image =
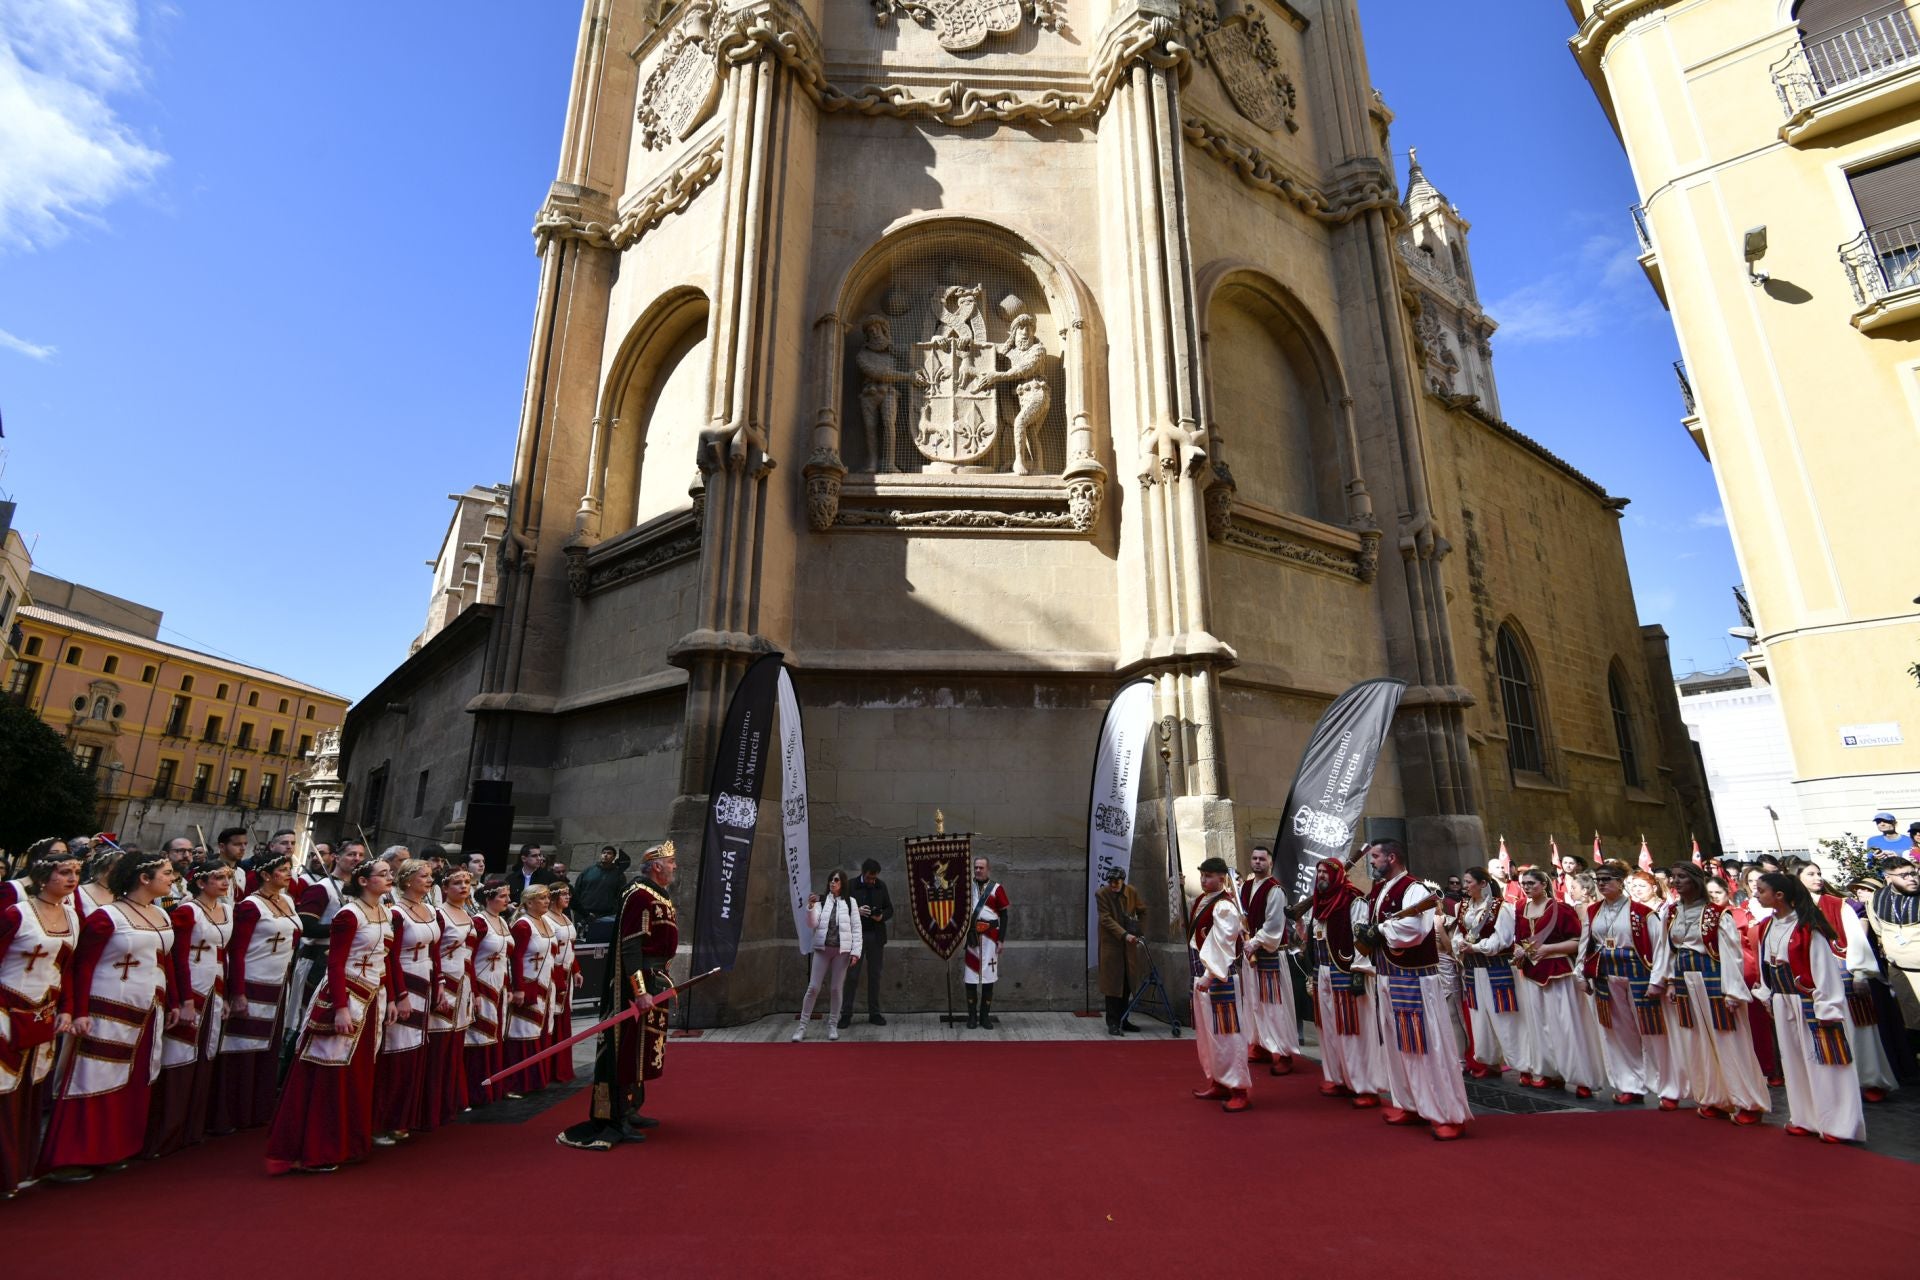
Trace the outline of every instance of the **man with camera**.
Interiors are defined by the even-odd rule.
[[[894,912],[887,886],[879,879],[880,864],[869,857],[863,863],[860,875],[853,883],[848,893],[860,914],[862,926],[861,963],[849,969],[845,981],[841,1014],[837,1025],[844,1029],[850,1025],[857,983],[862,970],[866,972],[868,1020],[869,1024],[885,1026],[887,1022],[880,1010],[879,998],[884,949],[887,938],[886,923]]]

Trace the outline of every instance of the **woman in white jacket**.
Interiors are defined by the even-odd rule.
[[[812,964],[809,985],[804,998],[798,1025],[792,1037],[793,1042],[802,1041],[823,982],[830,983],[831,1008],[827,1023],[829,1040],[838,1040],[838,1024],[847,972],[861,957],[863,928],[857,909],[845,893],[845,876],[836,869],[828,879],[825,897],[809,895],[808,921],[812,934]]]

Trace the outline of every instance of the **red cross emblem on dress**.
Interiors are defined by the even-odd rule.
[[[120,969],[122,983],[128,981],[128,976],[132,970],[141,967],[141,962],[135,955],[129,954],[109,967]]]
[[[269,936],[269,955],[276,955],[284,939],[280,934],[276,933]]]
[[[38,960],[52,954],[42,945],[37,943],[32,951],[23,953],[25,964],[24,972],[30,974],[36,966]]]

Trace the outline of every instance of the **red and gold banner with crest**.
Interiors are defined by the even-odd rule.
[[[925,944],[943,960],[949,960],[963,943],[966,920],[960,905],[964,900],[971,869],[971,834],[958,834],[907,838],[904,843],[910,910],[915,927]]]

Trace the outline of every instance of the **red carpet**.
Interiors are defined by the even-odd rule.
[[[1250,1276],[1482,1277],[1527,1255],[1522,1239],[1550,1247],[1551,1264],[1521,1268],[1548,1278],[1877,1277],[1911,1275],[1920,1167],[1680,1112],[1485,1117],[1449,1145],[1317,1096],[1317,1073],[1255,1078],[1254,1111],[1233,1117],[1187,1095],[1198,1080],[1191,1041],[1138,1043],[674,1045],[648,1111],[664,1120],[646,1144],[594,1155],[557,1147],[553,1133],[585,1112],[579,1093],[525,1125],[454,1125],[326,1177],[264,1177],[261,1134],[226,1139],[78,1187],[39,1187],[0,1207],[0,1247],[85,1242],[87,1275],[257,1275],[263,1255],[294,1262],[298,1274],[319,1274],[323,1258],[475,1277],[719,1276],[1116,1277],[1193,1275],[1200,1241],[1237,1260],[1214,1264]],[[1589,1247],[1590,1232],[1632,1230],[1639,1246]],[[515,1261],[535,1235],[547,1242],[538,1261]],[[1271,1234],[1251,1248],[1246,1233],[1257,1224]],[[1517,1239],[1500,1222],[1529,1224]]]

